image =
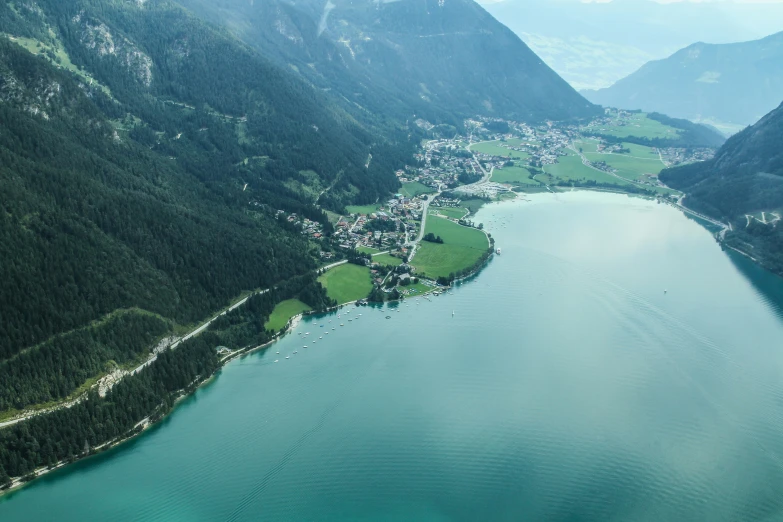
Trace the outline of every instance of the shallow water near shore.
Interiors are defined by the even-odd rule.
[[[488,205],[477,215],[502,249],[479,274],[444,295],[376,308],[352,306],[326,316],[304,318],[293,332],[269,348],[230,362],[210,383],[180,405],[169,418],[131,442],[53,473],[0,500],[1,521],[379,520],[455,521],[500,520],[658,521],[663,520],[783,520],[783,282],[738,254],[723,252],[707,230],[672,207],[615,194],[576,192],[528,196],[528,200]]]

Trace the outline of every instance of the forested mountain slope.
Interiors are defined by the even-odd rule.
[[[380,112],[400,118],[420,117],[438,123],[457,123],[464,117],[483,114],[528,121],[565,120],[595,115],[597,110],[547,66],[511,31],[494,19],[472,0],[404,0],[393,2],[378,2],[370,0],[301,1],[269,0],[250,2],[246,0],[176,0],[206,19],[218,23],[277,62],[291,68],[319,87],[337,92],[347,100],[372,112]]]
[[[781,105],[752,126],[729,139],[720,149],[713,160],[662,171],[659,178],[667,184],[688,194],[685,201],[687,206],[721,219],[731,221],[734,230],[726,235],[727,242],[749,253],[777,272],[783,274],[783,227],[779,221],[783,206],[783,113]]]
[[[268,287],[315,269],[306,239],[274,216],[279,208],[325,222],[327,218],[303,184],[325,191],[319,205],[339,209],[344,203],[372,201],[398,187],[393,171],[404,164],[419,137],[408,129],[387,125],[379,136],[371,119],[360,122],[316,90],[231,37],[215,31],[175,3],[114,0],[33,0],[22,3],[0,2],[0,232],[0,413],[64,397],[116,365],[133,364],[178,325],[195,324],[244,291]],[[322,296],[312,288],[299,286],[316,300]]]
[[[783,101],[783,32],[755,41],[719,45],[703,43],[696,43],[677,52],[668,58],[647,63],[637,71],[607,88],[594,91],[583,91],[584,95],[594,103],[619,108],[661,112],[670,116],[699,121],[710,121],[740,125],[751,125]]]

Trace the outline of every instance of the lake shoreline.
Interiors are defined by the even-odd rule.
[[[19,491],[29,484],[51,472],[62,469],[70,465],[101,454],[132,440],[170,416],[177,409],[177,405],[184,400],[194,395],[199,389],[212,381],[223,367],[236,358],[267,348],[280,340],[298,326],[304,315],[312,315],[323,312],[310,312],[302,312],[291,318],[285,328],[281,329],[272,339],[261,345],[239,349],[233,351],[219,360],[219,365],[212,374],[192,383],[190,387],[179,390],[173,406],[168,412],[152,420],[157,410],[138,422],[129,433],[118,438],[104,443],[92,449],[90,454],[81,456],[70,460],[59,461],[51,467],[41,467],[26,475],[17,477],[11,477],[11,486],[0,490],[0,499],[8,494]],[[329,310],[335,310],[353,303],[347,303]]]
[[[284,328],[274,335],[272,339],[261,345],[234,350],[219,360],[219,364],[213,373],[193,383],[188,387],[178,391],[178,395],[171,409],[159,417],[155,417],[155,411],[137,423],[129,433],[114,440],[106,442],[92,449],[90,454],[81,456],[70,460],[59,461],[51,467],[41,467],[24,476],[11,477],[12,483],[10,487],[0,490],[0,499],[9,494],[20,490],[37,479],[45,476],[49,473],[66,467],[70,464],[101,454],[134,439],[172,414],[180,402],[192,396],[203,386],[211,382],[222,368],[234,359],[268,348],[275,343],[279,341],[299,325],[305,315],[327,314],[338,311],[345,306],[356,305],[367,298],[342,303],[336,306],[320,312],[310,311],[300,313],[292,317]],[[490,245],[488,249],[489,256],[469,273],[455,279],[447,286],[441,286],[441,290],[453,288],[455,284],[473,278],[487,266],[495,254],[494,239],[486,230],[481,230],[487,238]],[[723,245],[750,259],[763,268],[768,270],[763,264],[748,254],[738,249],[720,242]],[[403,296],[399,299],[386,301],[385,303],[399,303],[412,296]],[[367,302],[367,306],[375,307],[382,306],[384,303]],[[419,295],[423,296],[438,290],[437,286],[427,292]],[[622,193],[629,197],[641,197],[637,194]],[[588,192],[602,192],[589,189],[581,189]]]

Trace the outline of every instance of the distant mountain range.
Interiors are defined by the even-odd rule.
[[[608,88],[582,93],[594,103],[620,108],[662,112],[670,116],[719,125],[724,124],[739,126],[751,125],[783,101],[783,32],[755,41],[720,45],[697,43],[678,51],[667,59],[649,62],[637,71]]]
[[[772,270],[783,275],[783,222],[779,221],[783,213],[783,119],[783,103],[755,124],[730,138],[719,150],[713,160],[665,170],[658,177],[668,185],[688,193],[684,203],[691,208],[731,223],[733,230],[726,235],[726,242],[752,255]]]
[[[392,2],[365,0],[304,0],[293,2],[282,0],[176,0],[208,21],[222,25],[238,38],[319,88],[332,91],[349,103],[375,113],[406,119],[414,116],[440,123],[457,123],[462,117],[480,114],[529,121],[562,120],[595,115],[597,110],[555,73],[511,31],[497,21],[472,0],[405,0]]]
[[[577,89],[598,89],[607,87],[630,74],[649,61],[664,58],[694,42],[725,43],[755,40],[783,29],[783,3],[759,3],[729,1],[691,2],[662,2],[650,0],[615,0],[611,1],[549,0],[535,2],[530,0],[478,0],[491,14],[514,31],[549,65]]]

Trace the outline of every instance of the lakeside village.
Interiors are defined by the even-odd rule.
[[[383,286],[392,274],[404,282],[409,277],[417,282],[415,261],[409,257],[424,236],[420,228],[425,213],[445,218],[464,226],[484,228],[469,218],[483,203],[517,197],[519,193],[567,190],[577,187],[614,189],[676,200],[677,195],[655,190],[665,188],[656,176],[662,167],[708,159],[715,153],[712,149],[657,148],[634,146],[652,152],[661,162],[658,169],[638,173],[635,178],[624,178],[610,158],[621,156],[631,157],[626,144],[606,142],[596,130],[611,124],[620,129],[633,126],[631,112],[617,111],[609,117],[596,119],[586,126],[546,124],[536,126],[494,118],[475,118],[464,121],[467,136],[455,134],[448,138],[436,138],[423,143],[412,164],[395,172],[401,186],[400,192],[377,204],[347,208],[346,214],[330,216],[330,230],[326,231],[321,223],[278,209],[277,214],[299,228],[302,234],[311,239],[324,266],[347,259],[371,266],[374,284]],[[599,173],[594,179],[559,176],[557,170],[550,167],[562,162],[567,155],[579,158],[587,172]],[[428,131],[436,131],[438,127],[418,119],[416,124]],[[581,147],[588,143],[592,145],[589,159]]]

